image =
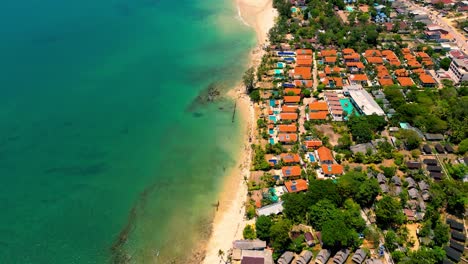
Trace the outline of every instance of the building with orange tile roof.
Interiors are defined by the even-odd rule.
[[[361,62],[346,62],[347,70],[351,72],[351,73],[355,73],[362,72],[365,68],[364,64]]]
[[[309,107],[309,111],[311,112],[324,111],[328,111],[328,104],[326,102],[322,101],[316,101],[314,102],[313,102],[308,105]]]
[[[424,74],[419,75],[419,79],[422,86],[425,87],[434,87],[436,85],[436,81],[429,75],[424,73]]]
[[[296,51],[296,55],[312,55],[313,53],[311,49],[297,49]]]
[[[425,70],[421,68],[416,68],[418,69],[413,69],[411,72],[418,75],[426,73],[425,72]]]
[[[368,79],[366,75],[364,74],[353,74],[348,77],[350,78],[348,78],[352,85],[353,84],[366,84]]]
[[[311,59],[314,57],[311,55],[297,55],[296,58],[297,60],[304,59]]]
[[[333,56],[337,56],[337,51],[335,50],[323,50],[317,54],[321,57]]]
[[[321,78],[321,82],[328,88],[333,88],[331,89],[338,88],[343,88],[343,79],[339,77],[326,77],[322,79]]]
[[[355,53],[354,49],[350,48],[346,48],[342,50],[342,53],[346,55],[349,54]]]
[[[328,116],[328,111],[321,111],[317,112],[310,112],[308,116],[309,118],[309,120],[326,120]]]
[[[284,96],[283,98],[285,103],[290,104],[296,104],[300,102],[301,98],[300,96]]]
[[[286,113],[296,113],[298,108],[298,106],[294,106],[284,105],[283,104],[281,112]]]
[[[291,133],[282,133],[278,135],[278,141],[286,144],[291,143],[293,143],[297,142],[298,138],[297,134]]]
[[[379,78],[379,84],[382,86],[389,86],[394,84],[392,79],[390,78]]]
[[[370,50],[366,50],[365,53],[365,57],[381,57],[382,55],[380,51],[378,50],[372,49],[368,49]]]
[[[295,67],[294,72],[294,79],[311,79],[311,67]]]
[[[325,74],[328,75],[334,74],[338,74],[340,73],[342,69],[340,67],[334,66],[333,68],[327,65],[326,65],[324,69]]]
[[[307,191],[308,187],[307,181],[303,179],[299,179],[291,181],[286,181],[284,184],[286,188],[289,193],[295,193],[303,191]]]
[[[342,166],[338,164],[324,164],[321,166],[322,172],[325,176],[335,176],[342,175],[344,171]]]
[[[309,141],[305,141],[304,143],[307,149],[316,149],[322,146],[322,141],[320,140],[307,140]]]
[[[384,62],[382,58],[383,57],[366,57],[366,59],[367,63],[372,64],[383,64]]]
[[[360,60],[360,55],[357,53],[353,53],[345,55],[344,54],[343,58],[345,62],[359,62]]]
[[[286,166],[281,169],[282,171],[282,176],[285,178],[297,178],[301,176],[301,167],[299,166]]]
[[[320,162],[323,163],[328,164],[332,164],[334,161],[333,156],[331,150],[326,147],[323,146],[317,149],[317,151],[318,157]]]
[[[411,52],[409,48],[404,48],[401,50],[403,54],[410,54]]]
[[[285,88],[284,90],[284,94],[288,95],[290,94],[299,95],[301,93],[301,89],[297,88]]]
[[[308,67],[312,66],[312,61],[313,63],[312,59],[297,59],[296,64],[297,66],[304,67]]]
[[[416,60],[409,60],[408,59],[407,64],[410,68],[420,68],[421,66],[421,64]]]
[[[326,64],[330,64],[328,65],[332,64],[335,64],[337,60],[337,57],[335,57],[327,56],[326,58],[325,56],[324,63]]]
[[[298,163],[300,162],[300,158],[299,154],[295,153],[281,153],[280,156],[283,162],[286,163]]]
[[[399,77],[408,77],[409,75],[408,71],[405,69],[398,69],[394,71],[394,74]]]
[[[297,128],[296,124],[289,124],[287,125],[278,125],[278,131],[284,133],[297,132]]]
[[[296,87],[301,87],[312,88],[313,86],[313,81],[311,80],[296,80],[295,79],[294,84]]]
[[[298,118],[298,114],[296,113],[280,113],[280,119],[283,120],[297,120]]]
[[[409,77],[398,77],[397,79],[399,84],[402,86],[406,87],[413,86],[414,84],[413,80]]]

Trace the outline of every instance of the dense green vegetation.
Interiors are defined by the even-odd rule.
[[[457,89],[453,87],[447,87],[439,90],[431,89],[419,90],[415,88],[403,89],[398,86],[392,86],[384,88],[384,93],[397,113],[392,117],[391,121],[395,126],[399,122],[407,122],[420,129],[424,132],[437,133],[446,133],[449,137],[450,141],[456,143],[460,142],[468,137],[468,95],[466,89]]]

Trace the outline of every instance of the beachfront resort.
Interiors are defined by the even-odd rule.
[[[250,176],[246,180],[248,195],[245,205],[245,226],[242,240],[235,240],[227,254],[229,263],[311,263],[320,264],[367,263],[458,263],[467,259],[464,217],[467,204],[468,125],[467,73],[468,57],[465,53],[465,43],[456,43],[460,33],[443,25],[434,25],[433,10],[456,14],[463,3],[447,5],[445,1],[435,1],[424,7],[405,1],[326,1],[322,3],[303,0],[273,1],[280,14],[276,26],[271,30],[262,61],[255,70],[255,89],[248,91],[254,103],[254,111],[257,127],[252,146],[253,152]]]

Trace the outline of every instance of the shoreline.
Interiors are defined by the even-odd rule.
[[[255,141],[255,118],[254,105],[250,98],[244,91],[243,83],[239,83],[236,87],[229,91],[228,95],[236,100],[238,112],[240,116],[240,120],[246,124],[242,142],[243,147],[239,152],[238,162],[234,168],[230,171],[223,183],[219,197],[219,207],[215,214],[208,243],[203,246],[205,247],[204,254],[203,263],[209,264],[220,263],[221,259],[218,252],[222,250],[226,256],[228,251],[232,246],[232,241],[238,239],[242,239],[242,232],[245,226],[249,222],[245,217],[245,203],[247,196],[248,189],[244,179],[250,178],[251,158],[252,152],[250,140]],[[273,0],[234,0],[237,6],[238,14],[243,23],[251,27],[255,30],[257,38],[257,45],[251,52],[248,67],[257,67],[260,63],[264,53],[262,47],[267,41],[268,32],[274,25],[276,14],[276,10],[272,7]]]

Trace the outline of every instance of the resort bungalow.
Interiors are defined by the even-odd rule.
[[[326,249],[322,249],[318,254],[316,257],[315,264],[326,264],[331,255],[331,254],[330,250]]]
[[[293,75],[294,79],[298,80],[307,79],[311,79],[311,67],[295,67],[294,70]]]
[[[310,55],[300,55],[299,57],[298,55],[296,62],[296,66],[301,67],[311,67],[313,62],[312,56]]]
[[[400,85],[401,86],[406,87],[413,86],[414,84],[413,80],[409,77],[398,77],[397,80]]]
[[[300,95],[301,91],[301,89],[299,88],[285,88],[284,90],[284,94],[287,95]]]
[[[357,249],[352,258],[353,263],[357,264],[361,264],[365,259],[367,255],[367,253],[363,250],[361,249]]]
[[[366,86],[367,84],[368,79],[366,75],[364,74],[351,74],[348,79],[351,85],[361,85]]]
[[[343,175],[343,168],[341,165],[337,164],[323,164],[321,167],[322,173],[327,177]]]
[[[262,207],[256,210],[257,215],[260,216],[265,215],[263,216],[268,216],[273,214],[276,215],[282,213],[283,209],[283,201],[282,201]]]
[[[348,257],[350,253],[350,250],[348,249],[340,249],[336,254],[333,259],[333,263],[336,264],[343,264],[346,260]]]
[[[307,181],[302,179],[297,179],[299,180],[286,181],[284,184],[288,192],[291,193],[299,192],[303,191],[307,191],[308,187]]]
[[[281,133],[279,134],[278,135],[278,142],[280,142],[286,144],[295,144],[293,143],[297,142],[298,138],[297,134],[289,133]]]
[[[301,98],[300,96],[284,96],[284,103],[290,105],[296,105],[300,102]]]
[[[324,101],[320,102],[314,102],[309,104],[309,111],[308,120],[324,120],[327,118],[328,112],[328,106],[327,102],[322,102]]]
[[[352,62],[360,62],[360,55],[357,53],[350,53],[352,54],[347,54],[343,56],[344,61],[345,63]]]
[[[420,83],[422,87],[435,87],[437,83],[436,82],[430,75],[423,73],[425,74],[420,74],[419,77]]]
[[[281,133],[293,133],[297,131],[297,126],[294,124],[291,124],[287,125],[278,125],[278,131]]]
[[[286,166],[281,169],[281,177],[284,179],[298,179],[301,175],[301,167],[299,166]]]
[[[283,163],[299,163],[300,161],[300,156],[296,153],[283,153],[279,155]]]
[[[278,260],[277,263],[280,264],[290,264],[292,261],[294,257],[294,254],[292,252],[288,251],[287,251],[285,252],[284,252]]]
[[[365,68],[364,64],[361,62],[347,62],[346,65],[348,71],[352,73],[362,73]]]
[[[313,257],[313,253],[307,250],[303,250],[300,254],[295,260],[295,264],[308,264]]]
[[[280,120],[286,120],[293,121],[298,119],[298,114],[296,113],[280,113]]]
[[[319,161],[323,164],[333,164],[334,162],[334,161],[331,150],[326,147],[323,146],[317,149],[317,155],[319,159]]]
[[[322,146],[322,141],[320,140],[307,140],[309,141],[305,141],[304,144],[308,151],[309,150],[317,149]]]
[[[281,112],[284,113],[296,113],[298,109],[298,106],[284,105],[283,105],[281,109]]]

